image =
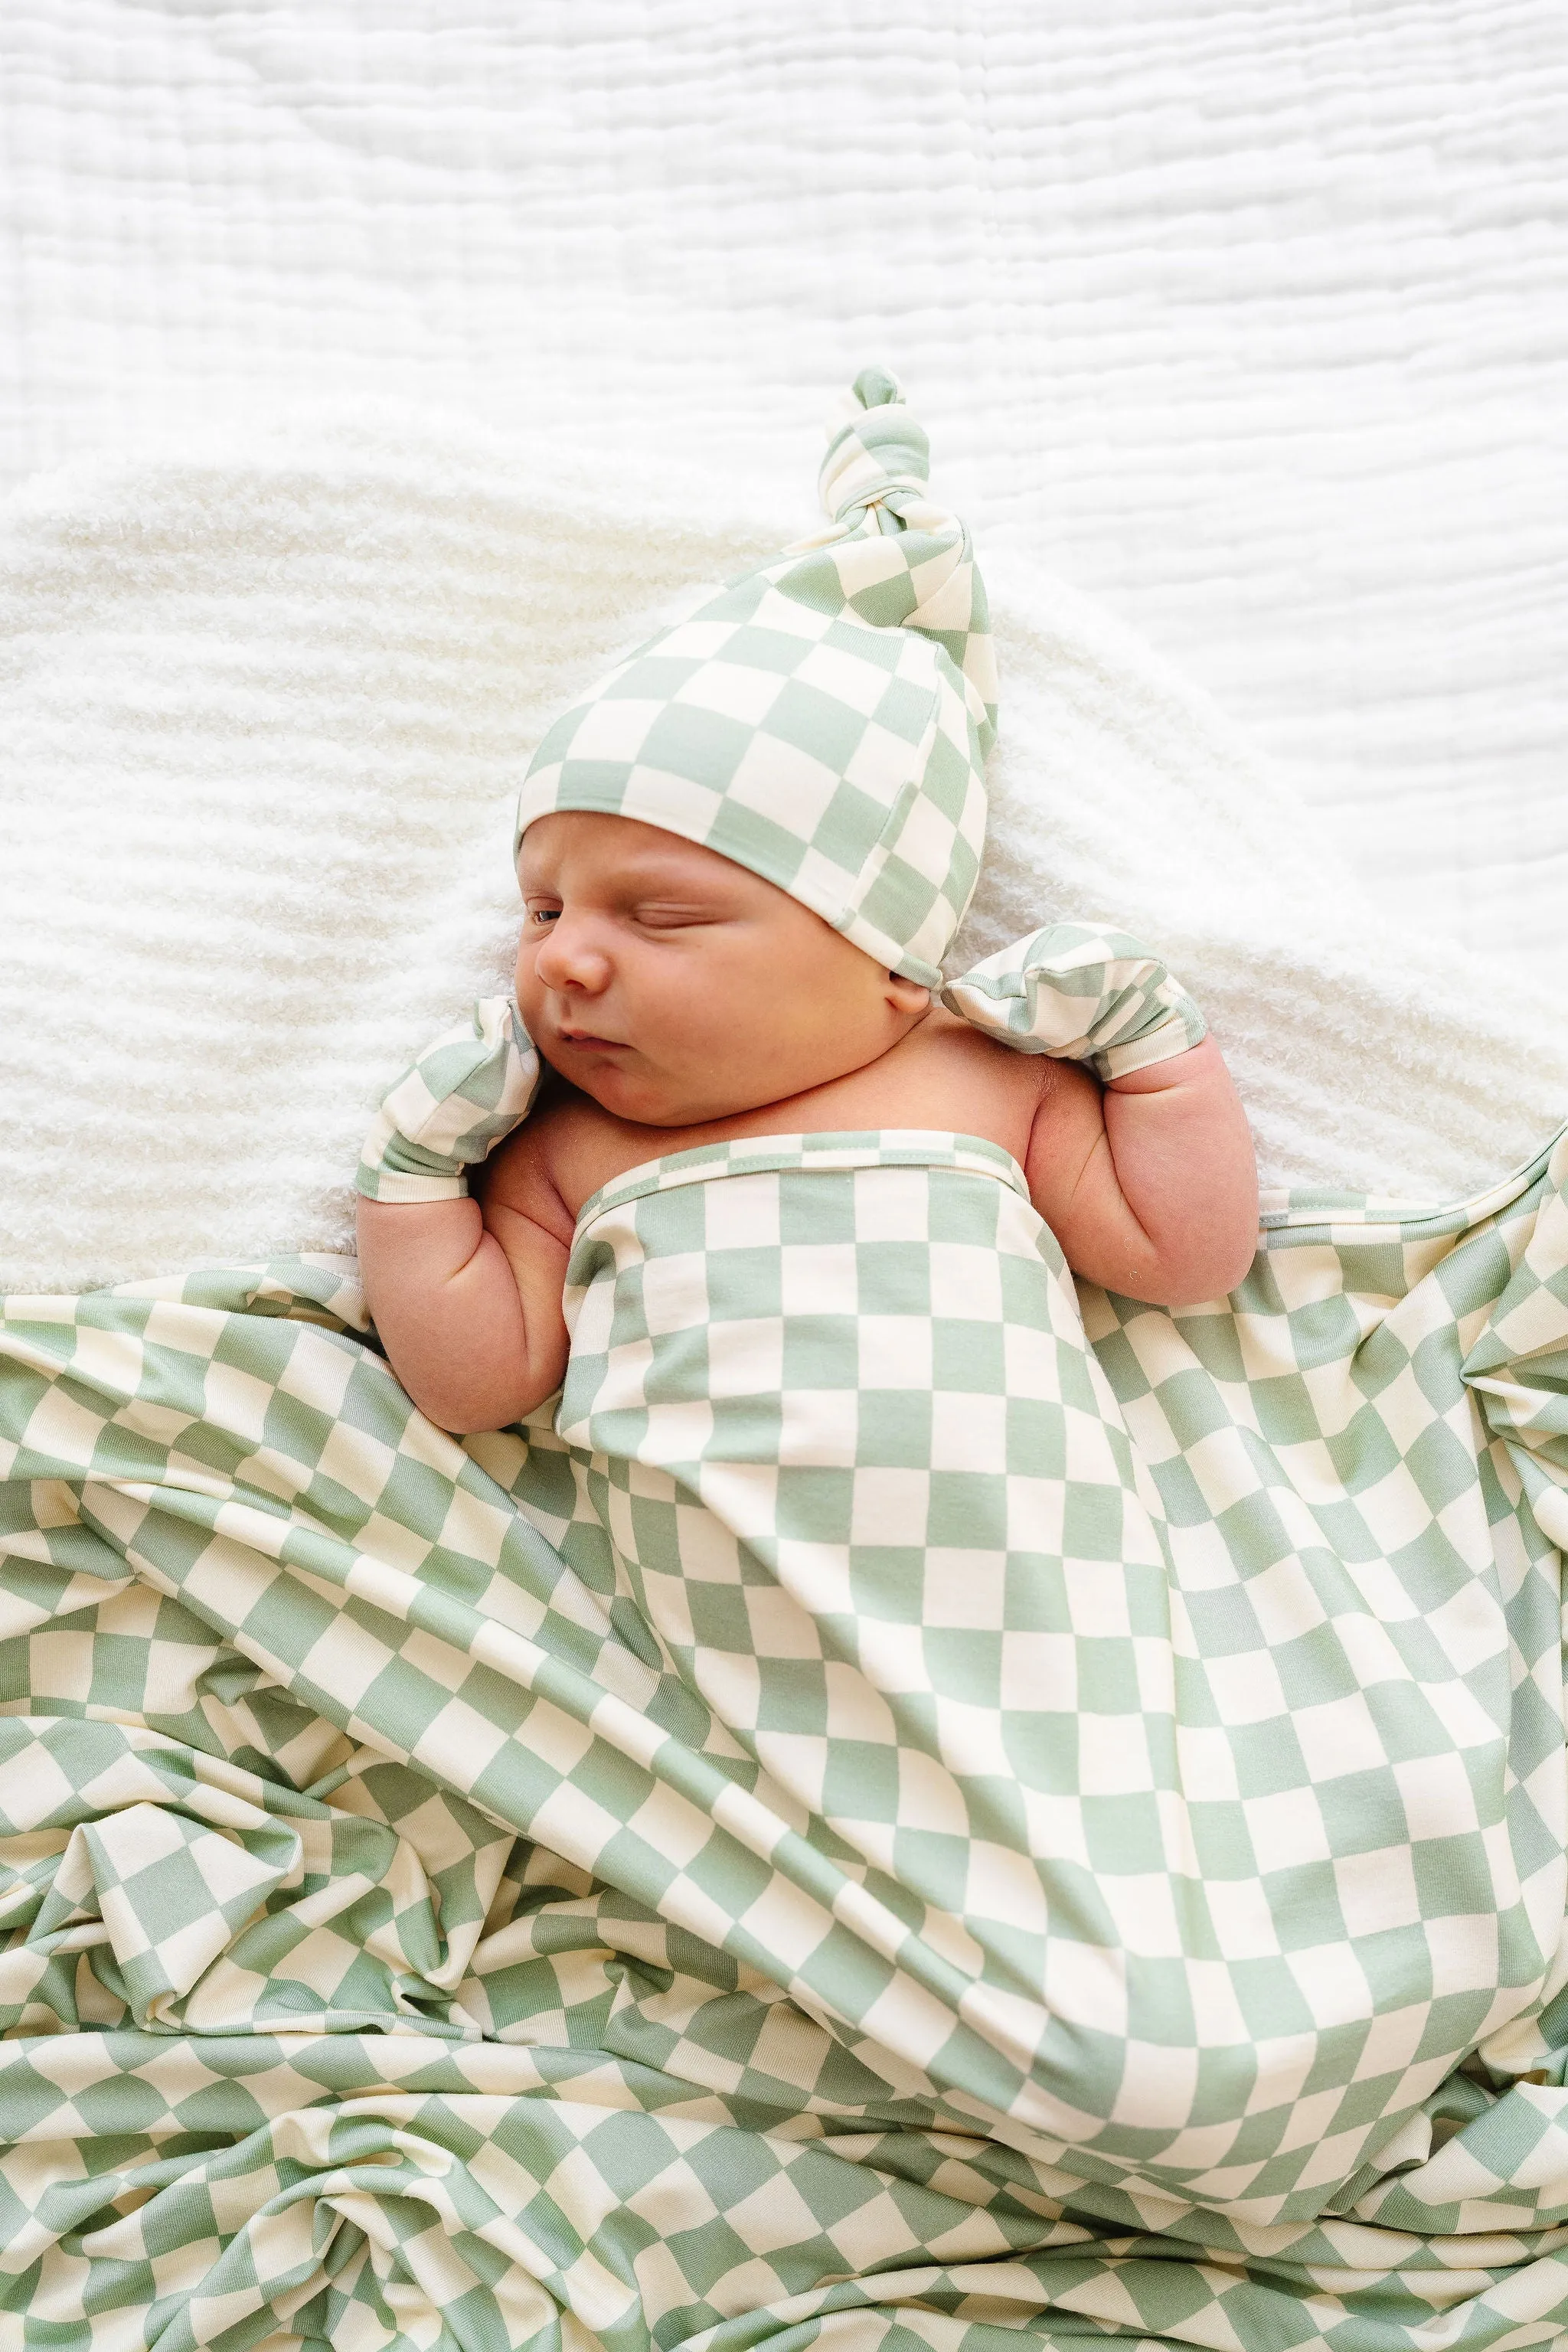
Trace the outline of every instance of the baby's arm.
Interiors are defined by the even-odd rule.
[[[1224,1296],[1244,1278],[1256,1249],[1258,1204],[1255,1160],[1246,1117],[1199,1009],[1155,952],[1115,929],[1067,921],[1047,926],[984,961],[943,992],[949,1009],[1019,1052],[1049,1056],[1026,1157],[1032,1196],[1076,1273],[1129,1297],[1174,1307]]]
[[[1031,1132],[1026,1168],[1035,1205],[1052,1230],[1075,1273],[1127,1297],[1173,1307],[1226,1296],[1244,1279],[1257,1247],[1258,1198],[1255,1156],[1246,1117],[1215,1041],[1207,1037],[1193,1048],[1100,1085],[1079,1064],[1053,1063]]]
[[[443,1033],[386,1094],[365,1143],[357,1177],[361,1267],[369,1307],[392,1364],[416,1405],[433,1421],[458,1433],[504,1427],[543,1401],[560,1382],[567,1356],[561,1289],[573,1223],[548,1182],[531,1186],[524,1202],[487,1221],[468,1191],[468,1174],[527,1118],[540,1076],[539,1059],[510,999],[482,1000],[463,1021]]]
[[[572,1231],[568,1218],[563,1234],[509,1206],[496,1204],[486,1218],[477,1200],[465,1198],[443,1202],[397,1204],[361,1199],[358,1210],[359,1249],[367,1304],[398,1380],[426,1417],[457,1434],[493,1430],[518,1421],[553,1393],[563,1377],[568,1349],[561,1299]]]

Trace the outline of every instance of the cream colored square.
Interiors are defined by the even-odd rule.
[[[1180,1959],[1183,1956],[1184,1934],[1176,1906],[1175,1893],[1169,1875],[1163,1871],[1119,1874],[1102,1871],[1097,1874],[1097,1890],[1109,1909],[1124,1948],[1133,1957]]]
[[[773,1171],[759,1171],[707,1183],[703,1187],[704,1237],[710,1252],[742,1248],[777,1247],[779,1233],[779,1176]],[[722,1280],[721,1270],[715,1270],[710,1280]]]
[[[873,1546],[924,1546],[929,1520],[930,1475],[910,1468],[864,1468],[854,1471],[850,1540],[853,1544]]]
[[[649,1334],[659,1336],[701,1325],[708,1319],[709,1305],[706,1256],[700,1251],[651,1255],[641,1268],[641,1302],[643,1318]],[[608,1296],[612,1286],[606,1283],[604,1287]]]
[[[1043,1990],[1046,2006],[1054,2016],[1088,2026],[1098,2033],[1121,2034],[1126,2032],[1128,2010],[1124,1956],[1118,1950],[1074,1940],[1060,1933],[1047,1942]]]
[[[1457,1991],[1491,1991],[1497,1986],[1500,1959],[1500,1924],[1496,1911],[1489,1911],[1426,1920],[1423,1927],[1432,1966],[1432,1996],[1438,1999]]]
[[[508,1735],[456,1696],[446,1704],[426,1730],[412,1752],[413,1760],[424,1763],[461,1790],[470,1790],[500,1748],[508,1744]],[[542,1724],[531,1716],[528,1744],[532,1752],[540,1754]]]
[[[678,688],[672,698],[673,704],[689,706],[754,725],[762,720],[776,701],[786,680],[779,674],[721,659],[707,662]]]
[[[708,1389],[713,1399],[777,1393],[782,1390],[784,1323],[778,1318],[758,1318],[710,1323],[708,1339]]]
[[[1007,1558],[1004,1551],[931,1546],[925,1551],[921,1617],[924,1623],[932,1628],[946,1627],[1001,1632],[1005,1625],[1007,1586]]]
[[[702,1582],[739,1583],[741,1580],[740,1548],[733,1532],[710,1510],[687,1504],[676,1505],[679,1555],[682,1577]]]
[[[1058,1402],[1060,1386],[1056,1339],[1051,1333],[1009,1323],[1003,1328],[1004,1373],[1007,1396],[1033,1401]]]
[[[1404,1844],[1338,1858],[1333,1864],[1336,1888],[1346,1933],[1352,1940],[1417,1922],[1421,1910],[1411,1851]]]
[[[1221,1951],[1228,1961],[1276,1957],[1280,1948],[1269,1902],[1259,1878],[1242,1879],[1212,1879],[1205,1886],[1205,1897]]]
[[[340,1408],[354,1371],[365,1360],[360,1349],[308,1328],[300,1332],[288,1360],[276,1382],[278,1393],[298,1399],[321,1411],[335,1413]]]
[[[1005,1921],[1012,1932],[1045,1937],[1049,1924],[1048,1904],[1037,1864],[1002,1846],[978,1839],[971,1843],[967,1858],[964,1909],[971,1916]]]
[[[1099,1418],[1075,1406],[1063,1405],[1063,1422],[1066,1478],[1079,1484],[1101,1486],[1121,1492],[1122,1483],[1105,1423]]]
[[[1479,1827],[1478,1809],[1470,1777],[1461,1756],[1449,1753],[1410,1759],[1394,1764],[1391,1770],[1403,1800],[1408,1834],[1413,1842],[1461,1835]]]
[[[822,1643],[814,1620],[791,1594],[776,1585],[756,1585],[744,1588],[744,1604],[752,1640],[756,1656],[797,1659],[819,1658],[822,1654]]]
[[[515,1515],[460,1488],[455,1490],[437,1539],[442,1546],[491,1567],[498,1566],[515,1524]]]
[[[859,658],[841,646],[820,643],[806,652],[795,675],[804,683],[814,688],[867,719],[884,698],[889,681],[889,674],[879,664]]]
[[[1130,2041],[1126,2044],[1121,2086],[1111,2112],[1112,2122],[1145,2129],[1169,2129],[1180,2126],[1190,2116],[1197,2089],[1199,2056],[1196,2049]],[[1137,2324],[1136,2306],[1129,2315]]]
[[[858,1381],[861,1389],[930,1389],[931,1380],[931,1328],[928,1318],[921,1315],[889,1316],[868,1315],[857,1319],[856,1331],[858,1353]]]
[[[1115,1560],[1085,1560],[1068,1557],[1062,1559],[1061,1571],[1073,1633],[1104,1639],[1122,1639],[1131,1633],[1125,1580]]]
[[[316,1464],[318,1475],[344,1486],[361,1501],[372,1505],[378,1499],[390,1476],[397,1458],[395,1449],[366,1432],[338,1421],[329,1433]]]
[[[827,812],[840,783],[837,772],[805,751],[773,735],[759,731],[742,754],[729,781],[728,798],[778,823],[796,840],[809,841]]]
[[[721,794],[717,790],[665,769],[641,764],[632,769],[621,793],[620,814],[701,843],[705,841],[721,804]]]
[[[900,860],[938,887],[946,880],[952,863],[955,835],[952,822],[931,799],[921,794],[911,802],[897,836],[897,854]]]
[[[853,1181],[856,1239],[879,1243],[900,1242],[925,1243],[929,1236],[931,1191],[929,1174],[924,1168],[892,1166],[858,1169]],[[945,1139],[933,1136],[931,1139],[940,1150]]]
[[[817,605],[804,604],[797,598],[782,594],[772,583],[763,593],[752,615],[752,624],[798,639],[821,641],[834,624],[835,616]],[[788,564],[783,567],[786,572],[794,567]]]
[[[874,721],[869,721],[844,767],[846,780],[879,805],[891,811],[916,774],[920,747]]]
[[[84,1322],[77,1327],[72,1343],[68,1375],[74,1382],[110,1392],[104,1402],[111,1410],[111,1401],[134,1396],[141,1381],[144,1360],[144,1341],[134,1332],[94,1326]]]
[[[1248,1726],[1286,1717],[1289,1711],[1273,1657],[1266,1650],[1255,1649],[1231,1654],[1205,1657],[1202,1667],[1220,1717],[1227,1727]]]
[[[615,762],[636,762],[649,730],[665,707],[659,700],[611,696],[599,698],[584,706],[569,746],[563,754],[563,764],[583,761]]]
[[[353,1709],[391,1662],[395,1653],[346,1613],[332,1620],[300,1663],[300,1676],[329,1693],[335,1703]]]
[[[226,1317],[175,1300],[158,1299],[148,1309],[142,1336],[148,1347],[166,1347],[182,1353],[209,1359],[228,1327]]]
[[[847,1390],[811,1390],[797,1388],[784,1391],[781,1398],[781,1428],[778,1458],[781,1465],[854,1468],[858,1450],[858,1403],[855,1391]]]
[[[706,1398],[662,1400],[648,1406],[647,1427],[637,1446],[637,1456],[646,1463],[691,1463],[700,1459],[711,1441],[714,1423],[713,1407]]]
[[[1078,1646],[1071,1633],[1044,1631],[1010,1631],[1002,1636],[999,1705],[1005,1710],[1027,1713],[1071,1713],[1078,1706]]]
[[[1463,1584],[1444,1603],[1425,1612],[1425,1621],[1458,1673],[1467,1677],[1490,1660],[1505,1657],[1509,1648],[1509,1626],[1497,1600],[1485,1580],[1478,1578]]]
[[[1320,2031],[1365,2021],[1378,2006],[1359,1958],[1349,1942],[1338,1942],[1284,1953],[1285,1959],[1310,2016]]]
[[[1327,1861],[1330,1857],[1330,1846],[1319,1806],[1310,1790],[1298,1789],[1241,1801],[1259,1869],[1263,1874]]]
[[[931,1311],[934,1317],[977,1320],[999,1325],[1003,1319],[1000,1265],[994,1250],[979,1244],[933,1242],[929,1246]]]
[[[1261,1491],[1263,1482],[1240,1430],[1226,1426],[1191,1443],[1183,1449],[1191,1475],[1210,1512],[1217,1515],[1237,1500]]]
[[[786,1317],[822,1315],[848,1316],[856,1314],[858,1304],[858,1266],[854,1243],[784,1244],[779,1248],[780,1295],[783,1311]]]
[[[1146,1727],[1142,1717],[1129,1714],[1111,1716],[1082,1714],[1079,1721],[1079,1788],[1099,1797],[1147,1792],[1154,1787],[1154,1777]]]
[[[1060,1479],[1010,1474],[1005,1480],[1006,1542],[1012,1551],[1059,1555],[1062,1549],[1066,1491]]]
[[[933,1470],[991,1474],[997,1478],[994,1511],[985,1516],[995,1520],[999,1536],[1005,1519],[1005,1488],[999,1483],[1007,1467],[1007,1398],[969,1391],[937,1391],[931,1397],[931,1465]]]
[[[1292,1711],[1293,1727],[1312,1781],[1326,1781],[1346,1774],[1384,1768],[1388,1761],[1384,1746],[1364,1696],[1358,1691],[1316,1706],[1299,1706]],[[1417,1771],[1428,1771],[1431,1763],[1456,1763],[1458,1759],[1424,1759]]]

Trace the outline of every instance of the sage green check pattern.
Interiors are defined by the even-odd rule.
[[[558,1412],[461,1446],[423,1423],[369,1343],[350,1263],[318,1259],[7,1306],[0,1348],[0,2339],[48,2347],[430,2347],[694,2344],[799,2331],[966,2352],[1110,2333],[1133,2344],[1384,2352],[1556,2344],[1568,2327],[1568,1979],[1560,1530],[1568,1486],[1568,1143],[1487,1201],[1442,1215],[1318,1195],[1272,1208],[1254,1275],[1232,1300],[1174,1314],[1073,1290],[1005,1154],[958,1137],[761,1139],[635,1171],[584,1212],[571,1265],[574,1356]]]
[[[1105,1083],[1191,1050],[1206,1035],[1206,1024],[1196,1004],[1159,957],[1129,935],[1111,928],[1066,922],[1047,926],[983,961],[943,991],[946,1007],[1013,1048],[1085,1061]]]
[[[521,791],[516,834],[554,810],[591,811],[637,819],[714,849],[793,894],[879,961],[930,987],[976,885],[988,812],[983,764],[995,730],[995,671],[984,596],[965,527],[925,489],[926,445],[892,378],[870,369],[854,385],[858,418],[831,445],[821,480],[833,527],[739,581],[633,656],[552,724],[536,751]]]

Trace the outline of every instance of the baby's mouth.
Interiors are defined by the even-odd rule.
[[[562,1025],[557,1032],[560,1042],[571,1047],[587,1051],[626,1050],[626,1041],[612,1038],[583,1029]]]

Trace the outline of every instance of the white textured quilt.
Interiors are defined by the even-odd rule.
[[[720,467],[752,498],[810,478],[821,393],[878,357],[905,375],[931,427],[944,484],[989,550],[1005,537],[1110,604],[1211,689],[1321,813],[1386,912],[1568,982],[1568,793],[1563,790],[1568,593],[1568,19],[1558,0],[11,0],[0,13],[0,473],[235,407],[372,392],[485,415],[515,441],[544,427],[658,476],[672,457]]]

